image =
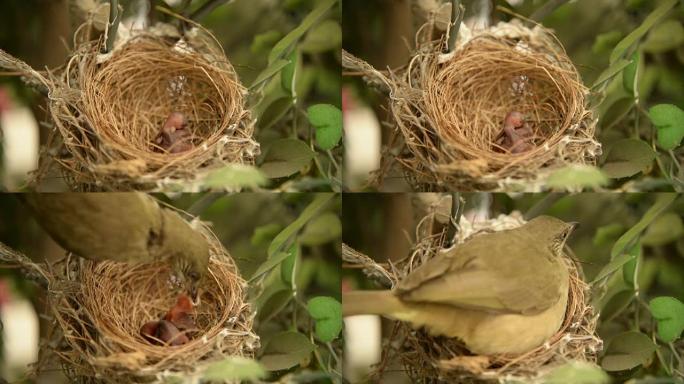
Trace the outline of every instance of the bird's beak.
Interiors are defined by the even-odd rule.
[[[572,231],[576,230],[580,225],[580,223],[578,222],[569,222]]]
[[[195,284],[194,282],[190,284],[189,291],[190,297],[193,303],[197,301],[198,299],[198,292],[199,292],[196,282]]]

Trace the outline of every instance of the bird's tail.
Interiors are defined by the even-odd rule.
[[[352,291],[344,293],[342,298],[343,304],[343,316],[351,316],[365,314],[387,315],[391,316],[404,308],[404,304],[393,294],[388,290],[380,290],[376,291]]]

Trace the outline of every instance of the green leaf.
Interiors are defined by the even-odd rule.
[[[324,342],[330,342],[338,337],[343,325],[342,314],[342,305],[332,297],[320,296],[315,297],[308,301],[307,308],[310,315],[315,321],[315,329],[317,337]]]
[[[604,266],[594,279],[592,283],[596,282],[610,276],[615,272],[619,270],[626,264],[636,257],[639,251],[638,247],[632,247],[628,252],[622,253],[610,258],[612,259],[608,264]]]
[[[342,43],[342,32],[339,22],[332,20],[326,20],[310,30],[307,34],[306,37],[300,46],[303,51],[309,53],[319,53],[331,50],[338,49],[338,51]]]
[[[204,370],[202,377],[204,380],[215,381],[242,380],[254,380],[262,378],[266,375],[264,368],[258,363],[251,359],[239,356],[232,356],[225,359],[208,365]]]
[[[308,167],[315,155],[308,145],[302,141],[297,139],[280,139],[271,143],[260,168],[269,178],[277,178],[290,176]]]
[[[254,278],[263,274],[271,270],[281,263],[290,256],[298,251],[296,244],[292,244],[289,249],[285,252],[280,252],[280,251],[273,253],[269,252],[269,255],[266,261],[260,265],[253,275],[253,279]],[[272,242],[269,249],[273,243]],[[275,240],[277,239],[277,235]]]
[[[293,278],[296,272],[295,269],[297,262],[299,254],[299,248],[296,243],[293,246],[295,250],[294,252],[290,252],[288,257],[281,263],[281,280],[286,284],[294,289]]]
[[[594,246],[600,246],[605,245],[613,241],[618,238],[620,234],[622,234],[624,230],[624,225],[617,223],[614,223],[599,227],[598,227],[594,236],[593,241]]]
[[[270,371],[284,370],[307,362],[315,347],[306,336],[298,332],[292,331],[277,333],[271,337],[264,349],[260,361],[265,368]]]
[[[341,236],[342,230],[342,225],[338,215],[332,212],[327,212],[311,220],[302,233],[299,239],[302,244],[312,246],[321,245],[337,239]]]
[[[295,81],[295,76],[299,62],[299,54],[295,49],[290,56],[288,66],[284,67],[281,73],[281,84],[284,89],[291,94],[292,94],[294,79]]]
[[[270,79],[277,74],[292,62],[288,60],[279,59],[272,64],[268,65],[257,77],[249,87],[250,88],[254,88],[264,82]]]
[[[284,115],[294,106],[292,96],[286,96],[280,97],[274,100],[269,104],[267,106],[263,112],[260,119],[257,120],[261,130],[267,130],[283,118]]]
[[[667,20],[657,25],[649,32],[648,36],[642,45],[644,51],[651,53],[662,53],[676,48],[684,42],[684,28],[679,20]]]
[[[611,251],[611,259],[613,259],[624,252],[630,246],[634,249],[632,245],[644,230],[676,199],[677,194],[673,193],[662,193],[657,195],[656,201],[652,207],[643,215],[640,221],[631,228],[616,241]]]
[[[277,234],[282,230],[282,225],[275,223],[270,223],[265,225],[259,226],[255,228],[250,241],[252,245],[257,246],[267,243],[270,243]]]
[[[655,246],[661,246],[677,240],[684,235],[684,225],[681,218],[677,213],[670,212],[656,218],[647,228],[642,238],[642,242],[644,245]]]
[[[576,164],[574,165],[570,165],[554,171],[547,179],[547,185],[552,188],[563,189],[597,188],[605,185],[608,183],[608,179],[599,168],[588,165]]]
[[[257,54],[265,53],[265,51],[270,50],[282,37],[282,33],[276,30],[272,30],[259,34],[255,36],[250,49],[252,53]]]
[[[293,236],[301,230],[307,222],[317,215],[330,201],[335,195],[331,193],[321,193],[315,195],[314,199],[302,212],[298,218],[279,233],[273,240],[269,246],[268,251],[268,259],[259,267],[250,280],[252,280],[269,271],[279,264],[292,253],[298,251],[296,244],[292,244],[287,252],[281,252],[291,241]]]
[[[639,52],[635,51],[632,56],[630,63],[623,71],[623,85],[626,91],[630,94],[634,94],[635,84],[636,83],[640,57],[639,56]]]
[[[592,47],[592,52],[596,54],[601,54],[608,51],[608,50],[616,45],[622,37],[622,33],[618,30],[614,30],[597,35],[594,43]]]
[[[658,65],[650,65],[644,67],[644,72],[639,74],[639,83],[638,88],[639,96],[641,100],[648,100],[653,91],[654,90],[660,76],[660,71]]]
[[[663,16],[669,12],[669,10],[677,4],[678,0],[664,0],[655,10],[648,15],[641,25],[629,34],[617,44],[610,56],[610,62],[611,64],[623,56],[626,50],[635,43],[648,32],[648,30],[654,26]]]
[[[623,274],[623,281],[631,288],[636,288],[635,283],[635,279],[639,277],[635,275],[637,271],[637,266],[640,265],[642,257],[642,248],[640,243],[637,243],[634,248],[636,257],[635,257],[623,266],[622,270]]]
[[[626,309],[635,297],[635,292],[632,290],[623,290],[614,294],[605,304],[601,310],[601,320],[604,324],[608,323],[618,316],[624,309]]]
[[[299,26],[294,29],[278,42],[271,51],[268,57],[268,62],[272,63],[288,54],[287,50],[292,46],[311,28],[316,24],[317,24],[336,2],[336,0],[322,0],[317,3],[317,7],[310,13],[306,16]]]
[[[290,288],[285,288],[273,292],[263,303],[259,309],[258,314],[259,323],[267,323],[281,312],[294,298],[294,293]]]
[[[315,195],[314,200],[305,208],[297,219],[280,233],[273,241],[269,247],[268,254],[270,255],[281,249],[286,242],[300,230],[314,217],[325,208],[335,195],[332,193],[319,193]]]
[[[668,104],[659,104],[649,109],[649,117],[654,126],[657,128],[657,137],[659,146],[667,150],[672,150],[679,146],[684,135],[684,111],[674,105]]]
[[[650,311],[652,315],[657,321],[657,329],[659,338],[667,343],[673,342],[679,338],[684,328],[684,304],[676,298],[663,296],[652,299],[649,304]]]
[[[260,170],[253,166],[242,164],[230,164],[207,174],[202,183],[203,187],[210,188],[232,189],[236,188],[255,188],[267,184],[268,180]]]
[[[307,113],[308,119],[311,125],[315,127],[316,131],[316,140],[319,147],[325,150],[329,150],[335,147],[339,142],[342,136],[342,113],[340,109],[332,105],[326,104],[317,104],[308,108]]]
[[[569,383],[578,384],[609,384],[611,381],[610,376],[599,367],[593,363],[581,361],[570,361],[570,362],[555,368],[542,378],[542,384],[565,384]]]
[[[601,362],[601,366],[608,371],[619,371],[631,369],[640,365],[646,364],[651,358],[657,347],[648,336],[642,333],[634,331],[630,331],[614,336],[607,348],[604,356]]]
[[[627,96],[622,96],[616,99],[605,111],[600,120],[601,125],[607,130],[607,129],[612,127],[618,123],[635,107],[635,103],[633,95],[629,95]],[[624,89],[622,92],[625,94]]]
[[[635,139],[623,139],[614,143],[610,149],[602,169],[608,177],[615,178],[622,178],[632,176],[644,170],[652,164],[656,154],[649,144],[641,140]]]
[[[630,61],[622,59],[612,64],[602,72],[594,82],[591,88],[596,88],[604,82],[612,78],[619,73],[626,67],[630,64]]]

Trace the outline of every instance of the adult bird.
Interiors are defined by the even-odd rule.
[[[96,261],[109,260],[121,262],[144,262],[169,261],[181,285],[195,297],[199,283],[207,271],[210,252],[207,241],[174,211],[160,206],[154,198],[143,193],[134,192],[122,193],[65,193],[25,194],[22,199],[31,209],[41,227],[63,248],[79,256]]]
[[[483,355],[507,353],[514,354],[524,353],[542,344],[560,328],[565,315],[569,291],[569,272],[562,258],[564,244],[575,225],[547,216],[540,216],[517,228],[476,236],[445,253],[435,256],[410,273],[391,291],[354,291],[343,294],[343,315],[348,316],[362,314],[375,314],[410,323],[414,328],[425,328],[429,334],[461,339],[471,352]]]

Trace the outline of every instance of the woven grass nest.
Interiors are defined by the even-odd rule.
[[[431,336],[423,330],[416,330],[403,322],[395,322],[391,332],[385,343],[381,362],[376,366],[372,376],[380,377],[391,362],[399,362],[408,376],[415,382],[445,382],[470,383],[493,382],[531,382],[570,360],[596,362],[598,354],[602,348],[602,341],[595,333],[598,317],[589,303],[589,288],[582,278],[581,266],[566,255],[565,260],[570,272],[570,289],[565,318],[558,332],[542,345],[521,355],[506,355],[484,356],[472,355],[458,339]],[[439,252],[445,239],[445,230],[439,230],[434,234],[436,212],[431,212],[421,220],[416,231],[416,241],[411,255],[391,265],[392,269],[387,269],[366,257],[346,254],[345,261],[362,265],[364,273],[384,285],[394,286],[406,275]],[[462,243],[472,236],[484,233],[515,228],[525,223],[522,217],[516,213],[510,216],[502,215],[494,219],[473,223],[462,218],[456,241]]]
[[[199,291],[199,303],[194,309],[194,319],[199,330],[188,343],[178,346],[164,346],[152,344],[141,336],[141,326],[149,321],[158,319],[173,306],[179,293],[171,281],[170,265],[162,263],[134,264],[107,261],[98,263],[75,257],[67,257],[55,265],[48,266],[31,263],[29,259],[17,257],[14,261],[26,268],[33,277],[47,282],[47,316],[53,320],[48,339],[41,344],[44,350],[35,370],[50,369],[57,362],[71,379],[87,382],[122,383],[163,382],[168,375],[179,374],[192,375],[200,365],[233,356],[252,357],[259,344],[258,338],[252,331],[253,316],[249,305],[244,301],[246,283],[241,277],[230,255],[217,239],[205,228],[200,228],[210,244],[211,256],[208,273]]]
[[[573,64],[551,31],[538,26],[531,29],[515,20],[509,23],[502,22],[492,28],[471,32],[462,25],[453,53],[444,53],[447,43],[445,38],[435,39],[432,35],[434,20],[425,25],[417,35],[417,48],[407,66],[397,70],[379,71],[357,58],[345,53],[344,66],[363,74],[366,80],[388,90],[390,95],[389,112],[401,142],[397,148],[390,148],[384,155],[394,157],[401,166],[409,183],[417,190],[538,190],[552,171],[570,164],[594,164],[601,151],[600,144],[594,140],[595,120],[587,105],[586,97],[589,93]],[[521,112],[533,134],[529,141],[533,148],[516,154],[499,143],[504,118],[511,112]],[[386,165],[376,176],[380,180],[389,169]]]
[[[230,164],[252,164],[260,146],[253,139],[254,123],[243,102],[247,92],[220,46],[209,32],[196,28],[182,37],[173,28],[160,28],[149,31],[135,31],[124,39],[119,39],[112,52],[102,55],[103,40],[88,40],[87,24],[75,34],[76,48],[64,67],[44,75],[0,51],[0,65],[23,72],[28,82],[36,83],[47,90],[49,101],[49,113],[57,134],[50,141],[48,150],[43,153],[58,163],[69,186],[75,190],[162,190],[169,185],[188,184],[206,172]],[[184,115],[192,149],[173,154],[155,144],[155,139],[169,116],[175,111]],[[35,175],[36,183],[46,176],[48,159],[43,157],[41,170]]]

